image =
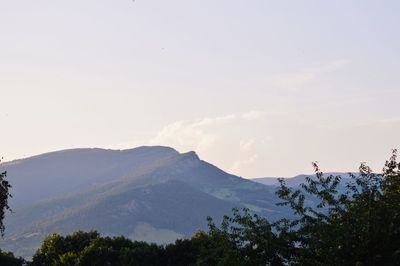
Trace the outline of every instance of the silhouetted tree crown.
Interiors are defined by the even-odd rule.
[[[1,172],[0,175],[0,232],[1,236],[4,236],[5,227],[4,224],[5,212],[10,209],[10,208],[8,204],[8,200],[11,196],[9,190],[11,187],[10,183],[6,180],[7,174],[7,172]]]

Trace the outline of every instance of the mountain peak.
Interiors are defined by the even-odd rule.
[[[196,160],[196,161],[200,160],[200,159],[196,152],[192,151],[190,151],[186,153],[182,153],[182,155],[185,159],[189,159]]]
[[[128,149],[120,150],[123,152],[130,152],[147,151],[159,152],[168,153],[172,153],[179,154],[179,152],[173,148],[165,146],[139,146],[139,147]]]

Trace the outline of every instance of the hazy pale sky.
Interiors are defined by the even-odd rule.
[[[130,148],[142,145],[169,145],[182,152],[194,150],[205,160],[215,164],[225,170],[245,177],[288,176],[312,172],[311,162],[317,160],[325,171],[355,171],[360,162],[367,162],[378,172],[394,147],[400,147],[400,26],[400,1],[338,0],[334,1],[202,0],[58,0],[0,0],[0,154],[9,160],[61,149],[81,147]]]

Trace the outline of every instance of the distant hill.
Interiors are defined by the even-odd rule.
[[[303,175],[298,175],[294,177],[284,178],[287,185],[291,187],[296,187],[305,182],[307,177],[315,178],[314,174],[305,175],[307,174],[301,174]],[[278,178],[276,177],[266,177],[262,178],[257,178],[251,179],[252,181],[260,183],[265,185],[272,186],[279,186]],[[341,176],[343,180],[344,179],[349,179],[350,177],[349,173],[333,172],[328,172],[330,173],[325,173],[326,175]]]
[[[0,241],[0,248],[25,257],[30,257],[46,235],[53,232],[68,233],[79,229],[86,230],[96,229],[103,235],[124,235],[133,239],[162,243],[173,242],[176,238],[189,237],[197,230],[206,228],[206,217],[211,216],[218,221],[225,214],[229,214],[232,207],[246,207],[259,214],[273,220],[288,214],[287,209],[275,206],[276,200],[275,187],[267,186],[229,174],[202,160],[193,152],[181,154],[170,147],[143,147],[127,150],[77,149],[54,152],[2,164],[0,168],[8,171],[8,177],[12,185],[13,197],[10,202],[14,212],[6,216],[6,234],[4,239]]]

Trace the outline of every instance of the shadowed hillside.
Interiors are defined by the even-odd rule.
[[[84,230],[95,229],[106,235],[123,235],[131,238],[161,243],[168,243],[180,237],[188,237],[199,229],[206,229],[206,216],[221,217],[229,212],[232,207],[246,207],[260,215],[274,219],[285,215],[284,210],[275,206],[276,200],[274,189],[227,173],[201,159],[193,152],[181,154],[171,148],[163,147],[141,147],[135,149],[122,151],[95,149],[80,149],[55,152],[3,164],[2,168],[7,168],[13,187],[13,200],[14,212],[6,217],[6,235],[0,247],[26,257],[30,256],[45,236],[51,232],[69,233],[79,229]]]

